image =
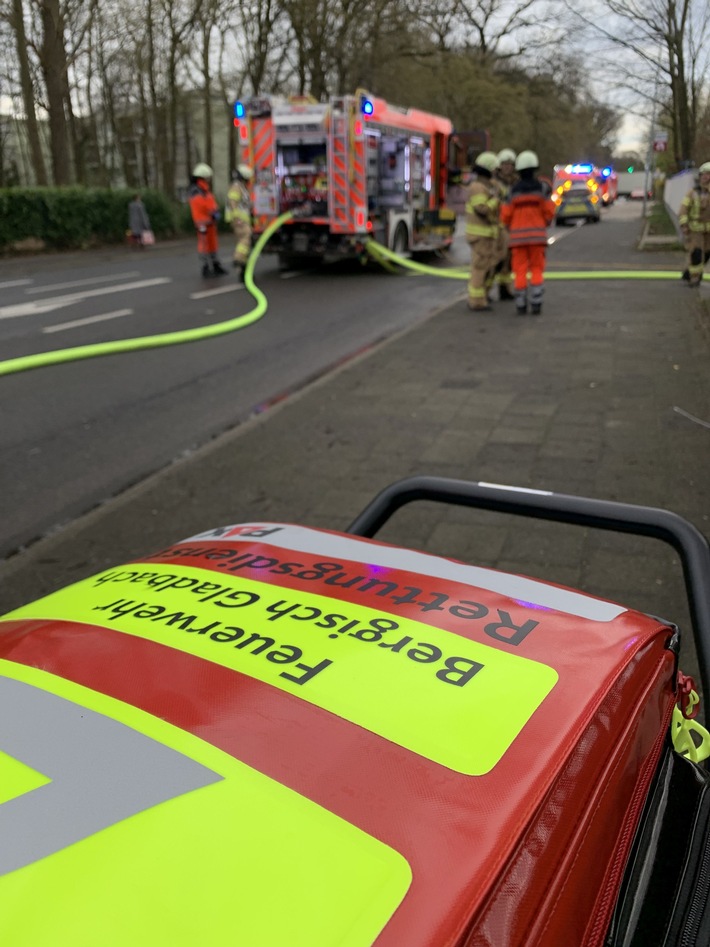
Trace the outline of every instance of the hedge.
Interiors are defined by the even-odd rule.
[[[25,241],[39,241],[39,246],[56,249],[73,249],[124,241],[128,223],[128,204],[135,196],[136,190],[74,187],[41,188],[0,188],[0,252],[15,249]],[[141,188],[140,193],[146,207],[153,230],[158,237],[172,236],[182,224],[183,211],[160,192]]]

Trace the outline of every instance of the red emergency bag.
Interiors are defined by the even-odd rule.
[[[282,523],[249,523],[210,530],[133,563],[110,569],[12,612],[0,621],[0,765],[9,777],[0,783],[0,938],[16,947],[94,944],[187,947],[196,944],[415,947],[601,947],[614,924],[621,940],[638,921],[619,914],[620,890],[638,891],[627,866],[641,863],[637,828],[649,822],[649,804],[670,749],[671,718],[679,701],[676,626],[572,589],[366,539],[399,506],[412,499],[431,498],[605,526],[620,519],[615,505],[565,498],[563,517],[553,495],[418,478],[382,495],[345,534]],[[707,566],[701,541],[689,558],[690,570]],[[634,532],[663,532],[664,528],[635,524]],[[703,622],[707,601],[692,601]]]

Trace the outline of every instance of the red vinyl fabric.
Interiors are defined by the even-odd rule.
[[[340,534],[279,524],[249,524],[208,532],[80,586],[92,596],[94,621],[52,617],[52,596],[39,617],[24,617],[21,609],[0,621],[0,658],[43,670],[130,704],[201,738],[386,843],[404,857],[412,870],[411,886],[374,942],[379,947],[601,947],[635,829],[675,705],[675,654],[668,648],[674,629],[651,617],[567,589]],[[437,674],[447,700],[466,699],[501,658],[514,670],[522,659],[555,682],[485,771],[474,774],[432,758],[405,717],[382,731],[371,711],[378,699],[368,666],[377,647],[377,661],[399,662],[389,698],[393,708],[412,698],[415,707],[417,683]],[[235,626],[238,609],[211,612],[207,623],[199,610],[255,587],[281,610],[273,625],[253,619],[255,631],[288,643],[304,629],[326,648],[332,662],[305,684],[283,678],[277,687],[253,675],[259,656],[235,669],[218,662],[209,638]],[[494,738],[526,696],[507,671],[463,738],[474,746]],[[427,643],[426,629],[447,632],[446,641],[461,655],[470,642],[492,658],[464,683]],[[199,589],[187,613],[195,622],[165,622],[158,608],[173,608],[169,584],[157,585],[168,574],[183,582],[181,595]],[[362,654],[341,650],[339,617],[378,616],[368,633],[361,629]],[[335,693],[335,709],[319,704],[317,686],[335,672],[348,674],[347,702]],[[134,602],[133,617],[153,609],[149,635],[121,625],[133,606],[114,604]],[[332,610],[321,628],[312,621],[326,601]],[[249,628],[246,608],[239,615],[240,630]],[[438,707],[431,706],[431,725],[436,735]]]

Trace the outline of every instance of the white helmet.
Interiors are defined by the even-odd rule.
[[[539,166],[539,160],[537,154],[531,150],[527,150],[520,153],[517,157],[515,163],[515,167],[516,171],[520,171],[528,169],[537,169]]]
[[[198,178],[212,178],[213,174],[212,168],[205,163],[199,163],[192,169],[192,176]]]
[[[710,161],[702,163],[698,169],[698,172],[702,174],[705,173],[710,173]]]
[[[243,163],[238,165],[236,170],[239,177],[240,177],[244,180],[250,180],[253,176],[254,173],[252,168],[248,165]]]
[[[477,156],[474,160],[474,166],[478,166],[492,173],[498,166],[498,158],[492,151],[484,151]]]
[[[498,153],[497,158],[499,165],[505,162],[515,162],[516,158],[516,154],[512,149],[508,148],[504,148]]]

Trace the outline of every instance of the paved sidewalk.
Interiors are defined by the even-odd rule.
[[[670,508],[710,534],[710,341],[705,330],[708,317],[696,294],[677,281],[549,282],[543,316],[520,318],[508,304],[497,304],[493,314],[471,315],[462,299],[416,327],[391,339],[270,410],[0,566],[0,612],[96,571],[218,524],[271,518],[342,530],[380,489],[403,476],[426,474],[510,484]],[[379,537],[454,557],[557,581],[689,624],[679,565],[674,553],[657,542],[467,510],[418,504],[402,509]],[[653,265],[680,269],[680,254],[653,252]],[[638,266],[650,256],[638,253]]]

